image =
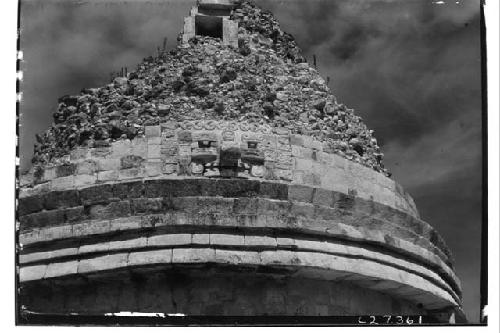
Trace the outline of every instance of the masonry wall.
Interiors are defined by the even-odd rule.
[[[276,276],[288,281],[303,280],[308,287],[294,291],[302,296],[306,313],[345,311],[355,314],[367,305],[392,314],[401,308],[405,311],[448,312],[450,308],[460,312],[461,295],[460,284],[453,270],[453,261],[446,245],[434,229],[420,219],[412,199],[397,183],[379,173],[332,153],[327,145],[305,136],[293,135],[286,130],[231,122],[197,121],[178,123],[173,122],[145,128],[145,137],[115,142],[105,147],[77,148],[67,157],[35,169],[30,175],[22,178],[19,199],[20,280],[26,305],[34,309],[50,309],[45,300],[67,295],[51,306],[62,309],[68,304],[92,304],[99,295],[90,293],[78,297],[76,290],[88,290],[95,278],[107,273],[112,280],[124,270],[133,271],[151,268],[190,275],[194,267],[217,267],[223,271],[245,271],[247,286],[229,291],[233,300],[241,299],[249,303],[247,311],[265,311],[255,304],[266,305],[266,295],[237,297],[258,289],[274,288]],[[314,284],[328,294],[333,287],[352,291],[350,307],[309,297],[309,290]],[[216,289],[243,278],[238,272],[235,276],[216,277],[209,274],[180,292],[204,294],[202,279]],[[224,303],[225,311],[236,311],[237,305],[219,300],[186,311],[210,311]],[[298,298],[288,298],[275,308],[290,314],[301,306]],[[133,288],[140,299],[150,299],[144,280]],[[57,280],[74,281],[74,288],[59,293]],[[155,302],[156,312],[176,310]],[[281,294],[292,293],[287,281],[279,290]],[[171,289],[158,285],[161,295]],[[125,297],[119,290],[115,290],[117,299]],[[254,274],[265,269],[268,273]]]
[[[275,276],[269,275],[273,271],[258,273],[254,270],[244,270],[237,272],[209,269],[188,269],[180,267],[174,270],[123,272],[112,277],[93,278],[81,287],[67,281],[29,287],[24,290],[21,302],[28,305],[31,311],[50,313],[74,313],[99,315],[104,313],[125,311],[142,312],[182,313],[188,315],[304,315],[310,316],[371,314],[376,315],[427,314],[425,310],[407,301],[396,299],[382,293],[361,288],[348,282],[332,282],[308,279]]]

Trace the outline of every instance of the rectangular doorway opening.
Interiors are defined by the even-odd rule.
[[[206,16],[197,15],[195,18],[195,34],[201,36],[207,36],[215,38],[223,38],[223,21],[222,17],[210,16]]]

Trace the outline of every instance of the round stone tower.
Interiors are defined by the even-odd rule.
[[[38,137],[31,170],[20,178],[18,217],[19,302],[22,310],[42,314],[101,315],[120,312],[180,313],[188,315],[296,315],[319,316],[363,315],[429,315],[444,323],[462,318],[460,282],[455,274],[451,254],[442,239],[430,225],[420,219],[412,198],[392,179],[382,164],[382,154],[373,135],[353,111],[338,103],[317,71],[306,62],[291,35],[283,32],[271,14],[246,1],[200,0],[185,20],[177,49],[144,59],[135,72],[126,73],[105,87],[84,89],[80,95],[61,97],[52,128]]]

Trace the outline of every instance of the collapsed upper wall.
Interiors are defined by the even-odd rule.
[[[196,24],[187,39],[185,29],[175,50],[144,59],[135,71],[114,79],[112,83],[99,88],[84,89],[79,95],[61,97],[54,118],[54,124],[42,135],[38,136],[33,161],[35,165],[56,162],[77,147],[97,147],[108,146],[115,141],[144,136],[144,127],[161,124],[166,121],[186,121],[207,119],[243,121],[258,125],[267,124],[273,127],[289,130],[293,133],[310,136],[330,146],[332,151],[348,159],[389,175],[382,163],[382,154],[373,133],[352,110],[337,102],[326,82],[313,67],[306,62],[292,36],[282,31],[279,24],[270,12],[264,11],[247,1],[235,2],[229,16],[223,15],[223,36],[229,34],[231,38],[217,38],[196,34]],[[199,9],[188,17],[200,16],[212,17],[220,14]],[[199,19],[211,23],[210,19]],[[226,1],[213,1],[219,4]]]

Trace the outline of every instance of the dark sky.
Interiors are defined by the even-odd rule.
[[[331,78],[330,86],[339,101],[354,109],[374,131],[385,155],[385,163],[394,176],[414,197],[422,217],[442,234],[455,256],[457,272],[462,282],[464,295],[464,307],[469,320],[477,323],[479,315],[480,238],[481,226],[481,94],[479,0],[440,1],[434,0],[348,0],[272,1],[258,0],[260,6],[271,10],[280,21],[282,29],[293,34],[308,59],[317,56],[319,69],[323,76]],[[111,72],[125,66],[131,69],[143,58],[154,53],[164,37],[168,37],[168,48],[172,48],[193,0],[83,1],[21,0],[21,46],[24,53],[23,102],[21,106],[20,149],[22,169],[29,167],[35,133],[44,131],[50,124],[59,97],[65,94],[75,94],[85,87],[97,87],[107,83]]]

